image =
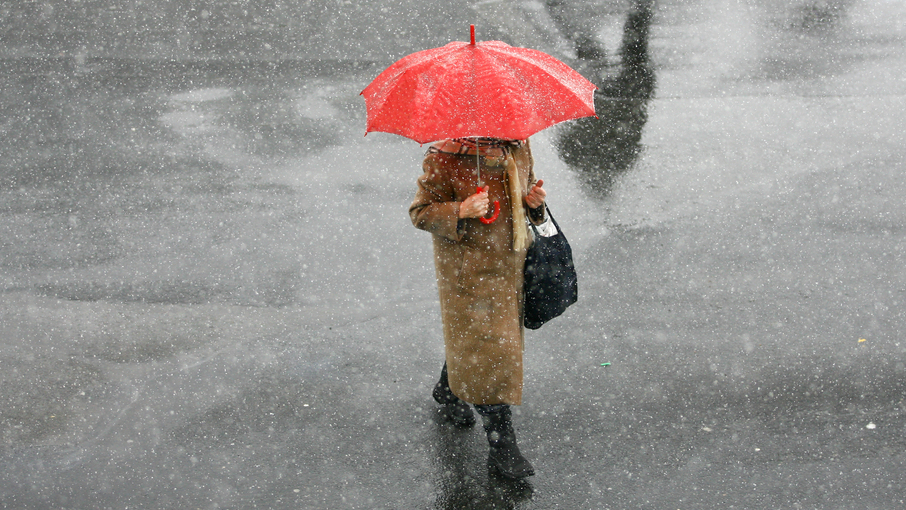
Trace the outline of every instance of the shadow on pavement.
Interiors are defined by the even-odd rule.
[[[620,53],[622,60],[618,74],[608,77],[608,66],[603,50],[598,49],[584,37],[574,42],[581,61],[579,67],[599,88],[595,95],[595,108],[599,118],[585,118],[569,124],[562,129],[556,142],[561,159],[576,170],[584,189],[591,197],[603,197],[609,193],[616,178],[632,167],[641,150],[640,143],[643,129],[648,117],[647,108],[655,90],[655,74],[648,55],[648,37],[652,14],[652,1],[638,0],[626,19]]]
[[[483,452],[487,449],[480,426],[468,429],[457,428],[446,422],[440,413],[436,413],[434,423],[428,424],[435,427],[435,432],[431,438],[435,451],[433,457],[436,471],[435,488],[438,497],[434,507],[440,510],[457,510],[465,508],[483,510],[512,509],[533,499],[534,490],[530,480],[511,480],[500,476],[486,469],[486,459],[476,452]]]

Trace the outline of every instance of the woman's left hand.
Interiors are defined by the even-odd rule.
[[[546,191],[542,188],[543,184],[543,180],[539,179],[534,185],[526,196],[525,201],[526,205],[531,209],[535,209],[544,205],[546,195]]]

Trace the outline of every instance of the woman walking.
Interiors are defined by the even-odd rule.
[[[518,449],[510,405],[520,405],[522,400],[524,331],[523,324],[523,272],[526,250],[532,241],[525,219],[539,225],[545,218],[543,181],[535,179],[529,140],[508,140],[489,138],[445,139],[432,145],[425,156],[416,194],[409,210],[414,227],[433,233],[434,255],[445,343],[445,362],[432,396],[442,407],[446,417],[458,426],[469,427],[476,422],[469,403],[473,405],[482,419],[489,443],[488,466],[503,475],[515,479],[534,475],[534,470]],[[490,224],[480,220],[488,214],[492,202],[499,202],[499,217]],[[479,174],[484,181],[482,190],[476,194],[476,165]]]

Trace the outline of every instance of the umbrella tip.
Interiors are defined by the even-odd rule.
[[[471,23],[470,27],[470,31],[471,45],[475,45],[476,44],[475,37],[475,25]]]

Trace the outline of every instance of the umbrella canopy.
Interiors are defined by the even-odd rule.
[[[401,59],[379,74],[362,92],[366,102],[367,116],[366,132],[377,131],[399,134],[423,144],[447,138],[484,137],[522,140],[543,129],[566,120],[595,115],[593,97],[594,85],[564,63],[549,55],[533,49],[514,47],[500,41],[484,41],[476,43],[472,25],[470,42],[452,42],[442,47],[416,52]]]

